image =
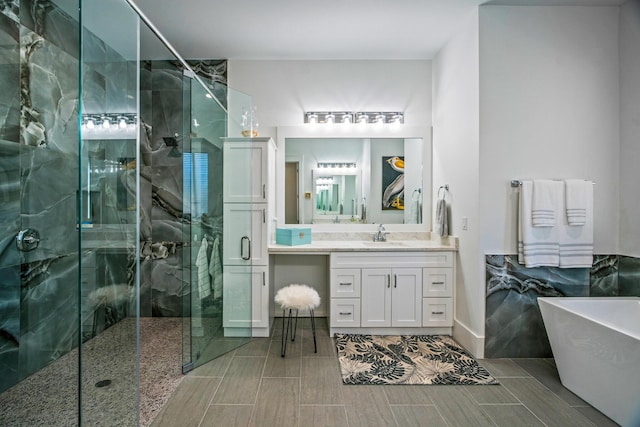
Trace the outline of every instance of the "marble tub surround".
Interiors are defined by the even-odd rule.
[[[485,332],[485,358],[516,357],[534,358],[539,357],[553,357],[537,302],[537,296],[577,296],[581,297],[616,296],[640,296],[640,258],[615,255],[595,255],[592,268],[562,269],[555,267],[526,268],[518,263],[516,255],[486,255],[486,309]]]
[[[308,244],[292,246],[273,244],[269,245],[269,253],[281,252],[350,251],[356,250],[361,251],[408,251],[451,250],[456,251],[458,247],[458,241],[456,237],[438,238],[433,238],[430,232],[391,232],[386,235],[387,242],[374,242],[372,237],[374,232],[312,232],[312,242]]]

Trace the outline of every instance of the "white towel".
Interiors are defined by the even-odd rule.
[[[421,194],[417,191],[414,191],[410,202],[409,207],[405,221],[406,224],[419,224],[419,211]]]
[[[436,216],[436,232],[439,236],[444,237],[448,236],[448,219],[447,204],[445,199],[440,199],[437,201]]]
[[[557,182],[550,180],[533,180],[533,193],[531,213],[533,227],[553,227],[556,223],[556,211],[558,203],[557,196]]]
[[[565,198],[566,208],[565,210],[569,226],[583,226],[587,221],[587,201],[588,193],[593,193],[593,186],[591,182],[579,179],[569,179],[565,181]]]
[[[204,299],[211,294],[211,287],[209,275],[209,270],[207,254],[208,248],[208,244],[206,238],[203,238],[201,244],[200,248],[197,255],[195,264],[197,268],[198,288],[200,299]]]
[[[593,192],[593,184],[584,180],[586,188],[584,194],[585,223],[581,226],[570,225],[568,217],[564,217],[559,230],[560,256],[559,262],[561,268],[591,268],[593,263],[594,231],[593,208],[594,203]],[[563,204],[562,209],[566,208]]]
[[[222,267],[220,259],[220,244],[219,239],[217,236],[214,241],[212,250],[211,259],[209,265],[209,272],[212,278],[213,284],[213,292],[214,298],[218,298],[222,297],[222,290],[223,282]]]
[[[559,250],[558,227],[533,227],[531,212],[533,193],[533,185],[532,181],[528,180],[522,182],[520,189],[518,220],[518,261],[527,267],[550,266],[559,266]],[[557,181],[555,184],[556,191],[560,191],[562,183]]]

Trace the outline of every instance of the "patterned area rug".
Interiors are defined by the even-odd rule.
[[[376,336],[368,335],[336,334],[336,345],[344,384],[370,385],[389,384],[488,385],[499,384],[495,378],[449,336],[408,336]]]

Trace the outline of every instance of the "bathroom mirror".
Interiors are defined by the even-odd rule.
[[[312,171],[312,178],[313,188],[312,201],[313,215],[312,223],[325,223],[329,222],[338,223],[342,220],[348,220],[352,222],[359,218],[360,191],[358,191],[359,175],[352,171],[347,170],[342,173],[338,171],[329,172],[322,169],[317,169]]]
[[[356,125],[334,125],[332,129],[323,129],[319,126],[278,127],[278,212],[279,224],[301,224],[362,227],[372,224],[397,224],[401,229],[428,230],[430,222],[431,200],[430,178],[431,148],[426,128],[410,127],[365,129]]]

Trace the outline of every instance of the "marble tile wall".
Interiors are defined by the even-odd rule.
[[[78,77],[78,53],[77,23],[46,0],[0,1],[0,278],[0,373],[0,392],[75,347],[78,335],[77,318],[78,237],[75,231],[76,192],[78,177],[78,136],[77,129]],[[24,228],[33,228],[39,231],[42,240],[38,249],[31,252],[18,252],[14,237]]]
[[[592,268],[565,269],[550,267],[527,268],[517,263],[517,255],[486,255],[486,308],[485,331],[485,358],[524,358],[553,357],[536,299],[540,296],[640,296],[640,258],[612,255],[595,255]]]
[[[190,240],[191,235],[214,234],[209,223],[221,223],[222,213],[221,193],[222,185],[222,152],[213,150],[210,154],[209,182],[210,196],[208,219],[205,223],[183,211],[182,159],[173,148],[165,144],[164,138],[188,132],[194,136],[196,129],[192,128],[190,119],[183,123],[184,117],[190,117],[189,95],[183,94],[182,67],[174,61],[155,61],[145,62],[141,76],[141,121],[145,124],[144,143],[141,162],[141,173],[143,181],[140,194],[141,214],[141,315],[146,316],[182,316],[184,298],[189,296],[191,279],[191,266],[195,259]],[[214,60],[187,61],[194,70],[213,90],[220,100],[226,101],[226,61]],[[190,149],[189,139],[179,138],[187,145],[179,147],[180,152]],[[224,133],[216,135],[197,135],[208,137],[213,141],[218,140]]]

